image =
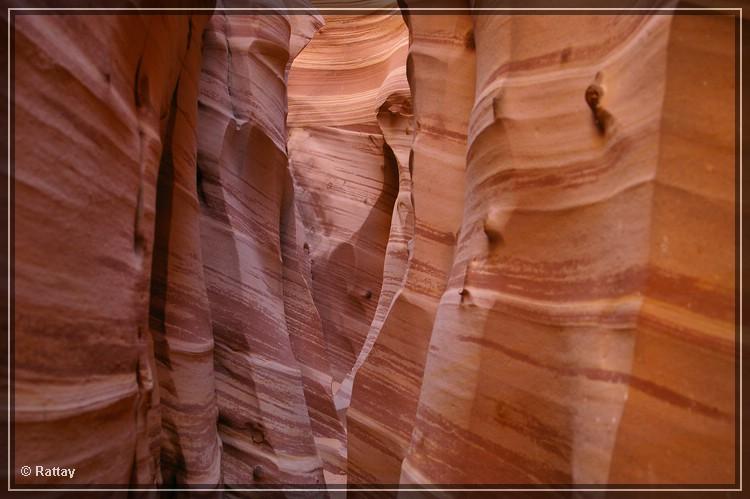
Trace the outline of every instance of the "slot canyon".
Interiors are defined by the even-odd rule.
[[[297,486],[322,489],[422,485],[733,484],[737,478],[737,192],[737,16],[713,13],[514,13],[477,10],[498,5],[491,0],[456,0],[450,12],[421,12],[424,0],[400,0],[371,11],[338,12],[322,2],[286,2],[303,10],[233,11],[235,7],[276,7],[271,0],[242,4],[217,1],[188,12],[14,12],[12,16],[12,392],[12,482],[17,485],[232,488]],[[76,469],[73,477],[23,475],[21,465]],[[674,6],[675,2],[632,2],[635,7]]]

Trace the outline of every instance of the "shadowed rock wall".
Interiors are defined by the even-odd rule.
[[[216,397],[219,410],[218,430],[223,442],[222,465],[226,484],[273,483],[323,483],[322,463],[316,450],[308,411],[301,365],[295,356],[292,337],[304,332],[287,324],[287,298],[291,292],[285,281],[285,261],[295,257],[296,249],[282,247],[282,226],[289,222],[291,205],[286,150],[286,74],[294,28],[301,28],[284,15],[229,15],[219,11],[211,20],[204,37],[204,63],[200,81],[198,170],[202,200],[201,234],[205,273],[215,344]],[[287,231],[287,239],[296,233]]]
[[[14,167],[15,283],[14,329],[16,462],[77,468],[72,483],[128,484],[160,482],[161,440],[167,479],[218,481],[216,428],[210,423],[214,413],[210,331],[207,326],[205,290],[200,275],[195,198],[182,189],[194,182],[195,119],[202,30],[209,16],[86,16],[15,15]],[[180,419],[184,404],[195,404],[190,422]],[[198,360],[186,371],[184,355],[193,349]],[[163,276],[170,268],[184,266],[168,285]],[[167,341],[164,332],[178,329],[182,320],[190,323]],[[176,400],[174,392],[189,385],[191,392]],[[193,440],[177,451],[179,435]],[[173,253],[170,263],[163,262],[168,247]],[[166,369],[178,378],[159,377]],[[155,236],[155,224],[165,230]],[[175,300],[165,305],[165,293]],[[175,322],[165,327],[165,315]]]

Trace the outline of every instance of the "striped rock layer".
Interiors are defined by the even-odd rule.
[[[728,484],[735,480],[735,83],[735,18],[715,15],[489,15],[465,10],[446,15],[425,15],[391,6],[392,12],[326,15],[271,12],[261,15],[203,11],[200,15],[14,15],[13,171],[14,231],[13,374],[15,483],[207,486],[366,484]],[[19,468],[27,463],[76,468],[74,479],[20,476]],[[493,2],[467,1],[451,7],[490,7]]]
[[[285,272],[285,262],[298,259],[299,249],[281,241],[296,236],[286,151],[286,76],[294,24],[284,15],[235,16],[220,12],[213,16],[205,33],[203,67],[200,77],[198,152],[197,162],[201,200],[201,234],[205,278],[213,324],[218,431],[223,443],[221,461],[226,484],[259,483],[323,483],[322,463],[315,447],[308,410],[302,368],[295,355],[293,336],[307,333],[298,322],[292,322],[293,306],[304,307],[305,303],[286,303],[298,291],[287,287],[305,285],[296,264]]]
[[[25,478],[16,472],[16,482],[84,484],[220,483],[212,350],[213,344],[201,261],[198,206],[195,187],[196,123],[202,32],[209,16],[72,15],[68,16],[22,14],[14,17],[14,244],[14,294],[13,323],[15,464],[77,468],[73,479],[58,477]]]
[[[318,331],[306,316],[314,309],[300,244],[286,152],[286,76],[290,62],[323,22],[319,16],[226,16],[218,12],[213,15],[17,16],[14,20],[16,61],[14,202],[16,207],[14,341],[15,463],[77,468],[72,483],[129,485],[204,486],[280,483],[323,483],[324,460],[313,436],[319,425],[342,434],[330,386],[309,372],[319,354],[305,342]],[[67,478],[24,478],[17,472],[17,483],[52,483]]]
[[[304,248],[309,260],[313,299],[321,320],[322,343],[329,368],[328,380],[343,429],[354,376],[380,330],[380,325],[403,278],[408,244],[413,231],[408,164],[410,100],[405,68],[408,39],[407,30],[398,11],[385,15],[325,16],[325,25],[294,61],[289,76],[289,162],[305,238]],[[334,442],[339,468],[329,481],[341,482],[347,466],[347,438],[342,432]]]
[[[408,162],[411,171],[414,230],[404,281],[382,323],[380,333],[367,358],[358,371],[353,387],[351,406],[347,414],[350,483],[398,483],[401,465],[410,442],[428,346],[438,303],[447,281],[463,204],[464,160],[466,152],[465,132],[472,103],[474,55],[465,41],[471,30],[470,20],[461,16],[440,16],[406,16],[411,42],[407,65],[414,112],[411,150]],[[442,34],[442,39],[430,35],[431,29]]]
[[[334,386],[338,387],[351,370],[361,350],[377,308],[383,282],[383,271],[394,203],[399,191],[400,175],[396,158],[385,150],[390,148],[378,123],[378,110],[390,95],[408,96],[405,62],[408,39],[406,27],[397,11],[390,15],[326,16],[325,25],[294,61],[289,76],[289,142],[290,166],[310,254],[314,298],[320,315],[331,365]]]
[[[734,158],[734,18],[705,16],[513,16],[475,14],[463,19],[476,67],[467,69],[461,81],[475,79],[468,123],[458,134],[437,131],[444,138],[432,154],[446,150],[447,137],[465,139],[464,187],[452,212],[462,216],[450,269],[435,317],[426,354],[415,421],[400,469],[399,483],[601,484],[606,483],[733,483],[735,476]],[[411,22],[410,77],[418,130],[412,148],[414,193],[420,190],[419,171],[436,163],[419,158],[423,93],[439,101],[447,84],[431,90],[416,59],[437,39],[458,50],[462,36],[431,24],[423,41],[415,22]],[[379,453],[393,465],[401,457],[398,443],[383,446],[383,435],[403,435],[405,412],[371,422],[361,456]],[[417,235],[425,213],[415,198]],[[397,393],[408,383],[389,382],[387,389]],[[457,60],[442,49],[437,59],[446,63]],[[388,475],[370,475],[367,479],[393,479]],[[452,102],[466,94],[457,87]],[[443,106],[443,117],[455,108]]]

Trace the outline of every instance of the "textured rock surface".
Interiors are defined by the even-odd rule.
[[[409,164],[412,172],[415,234],[404,285],[397,293],[374,347],[355,378],[351,406],[347,414],[349,450],[348,476],[351,483],[398,483],[401,463],[410,441],[428,345],[437,304],[445,286],[462,211],[467,122],[473,99],[474,54],[466,42],[471,30],[471,20],[466,16],[408,16],[411,41],[408,70],[413,99],[415,127]],[[384,408],[382,400],[389,400]]]
[[[208,298],[203,277],[199,211],[196,181],[196,155],[198,76],[200,71],[202,30],[208,18],[204,17],[197,23],[188,23],[189,56],[185,57],[169,111],[158,175],[153,257],[150,294],[150,326],[153,339],[161,406],[161,457],[162,483],[170,485],[180,484],[217,485],[221,482],[220,444],[216,428],[217,409],[214,380],[214,337],[211,325]]]
[[[648,268],[637,327],[630,377],[621,380],[630,384],[629,394],[617,432],[609,480],[615,482],[731,483],[735,478],[735,379],[735,284],[735,236],[735,155],[735,54],[731,49],[737,26],[732,18],[705,16],[676,16],[672,21],[667,57],[666,88],[662,115],[658,169],[654,178]]]
[[[227,15],[15,16],[15,205],[14,344],[15,462],[77,468],[73,483],[164,485],[503,483],[731,483],[735,478],[735,123],[735,20],[729,16],[489,15],[464,11],[447,16],[394,12],[387,15]],[[24,478],[16,474],[17,483],[50,483],[63,478]],[[453,7],[490,6],[477,1]]]
[[[210,336],[205,317],[205,291],[201,285],[200,257],[196,237],[197,207],[190,187],[194,177],[196,77],[200,59],[200,35],[207,16],[50,16],[20,15],[15,17],[15,273],[14,336],[15,386],[15,463],[77,468],[72,482],[108,484],[154,483],[160,479],[161,440],[169,479],[216,481],[217,475]],[[172,207],[157,216],[155,210],[166,202]],[[187,405],[192,405],[190,420],[183,419]],[[186,355],[197,354],[188,369]],[[48,482],[72,481],[65,478],[47,478]],[[153,265],[157,278],[149,285]],[[31,480],[17,475],[19,483]]]
[[[107,484],[322,483],[322,466],[311,432],[302,376],[290,341],[288,323],[286,308],[303,307],[304,302],[286,304],[284,277],[294,280],[293,266],[282,272],[281,227],[290,214],[291,181],[287,171],[285,122],[286,98],[285,78],[291,50],[297,53],[321,19],[277,16],[214,16],[204,34],[207,16],[18,16],[16,81],[32,84],[16,86],[16,223],[21,227],[16,236],[15,384],[17,453],[16,462],[76,467],[77,482]],[[72,343],[78,346],[69,356],[62,350]],[[89,39],[77,37],[80,30],[91,34]],[[301,356],[313,351],[297,345]],[[329,392],[330,413],[336,415]]]
[[[407,32],[400,15],[327,16],[325,26],[294,62],[290,73],[289,94],[289,135],[290,169],[293,176],[311,262],[314,300],[320,314],[330,360],[335,391],[353,367],[367,335],[379,301],[392,212],[399,185],[399,173],[395,158],[384,154],[385,142],[377,121],[377,111],[389,95],[406,92],[405,65]]]
[[[435,319],[411,446],[402,467],[401,483],[660,483],[730,483],[734,480],[733,305],[734,262],[733,243],[733,81],[730,19],[682,18],[673,30],[670,17],[614,16],[477,16],[473,18],[476,53],[476,94],[469,127],[463,219],[449,282]],[[708,124],[696,119],[686,102],[713,101]],[[705,60],[712,77],[691,75],[686,54]],[[708,369],[694,376],[678,373],[697,363]],[[687,456],[695,444],[706,451],[696,462]],[[417,103],[423,88],[412,86]],[[415,213],[419,227],[419,201]]]
[[[326,16],[326,24],[293,63],[289,81],[289,139],[290,167],[304,231],[304,248],[309,260],[314,302],[321,318],[321,329],[329,370],[329,381],[342,422],[348,405],[351,382],[364,354],[377,335],[393,295],[403,277],[407,241],[412,228],[409,189],[407,118],[398,119],[409,114],[409,96],[405,70],[407,30],[399,14],[388,15]],[[339,433],[336,440],[327,440],[335,448],[341,472],[346,468],[347,439]],[[393,211],[397,198],[400,207]]]
[[[290,218],[290,179],[287,168],[285,123],[286,95],[285,76],[289,58],[292,23],[285,15],[232,16],[221,13],[213,16],[205,34],[204,61],[201,83],[198,168],[201,180],[198,188],[204,199],[201,226],[206,279],[215,341],[216,392],[219,410],[218,428],[223,442],[222,465],[226,484],[273,483],[323,483],[322,463],[315,448],[300,365],[295,357],[287,321],[288,307],[285,298],[296,292],[286,287],[281,238],[283,222],[294,227],[294,217]],[[289,260],[296,252],[293,248],[286,255]],[[296,279],[290,268],[288,282]],[[304,328],[297,328],[296,335],[304,334]]]
[[[469,128],[464,215],[450,279],[436,318],[424,377],[413,446],[403,468],[403,481],[538,483],[606,483],[615,432],[628,389],[616,376],[630,371],[634,334],[647,262],[652,184],[658,161],[659,129],[665,74],[669,17],[475,16],[473,25],[477,59],[477,90]],[[586,92],[603,92],[596,108],[600,118],[587,106]],[[549,32],[554,25],[555,39],[542,44],[535,41],[534,34]],[[597,47],[577,54],[576,46]]]

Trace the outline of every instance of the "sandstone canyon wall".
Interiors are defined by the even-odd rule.
[[[206,314],[207,302],[202,276],[195,187],[196,121],[202,30],[209,16],[60,16],[22,15],[15,17],[14,169],[14,385],[16,462],[77,468],[73,483],[156,483],[162,479],[159,462],[163,442],[165,464],[179,459],[180,465],[166,473],[218,483],[218,443],[216,434],[211,332]],[[175,456],[175,444],[186,434],[191,442]],[[186,405],[191,405],[191,421],[181,417]],[[164,261],[167,247],[175,249],[171,259]],[[155,236],[155,224],[165,229]],[[175,276],[168,284],[165,275]]]
[[[219,12],[213,16],[204,37],[204,58],[199,102],[198,167],[202,197],[201,235],[206,285],[208,292],[215,343],[214,354],[219,433],[224,444],[221,459],[225,483],[323,483],[322,464],[315,447],[300,364],[296,361],[292,336],[305,334],[304,328],[287,320],[290,292],[285,277],[295,279],[294,268],[285,273],[285,261],[298,258],[298,248],[282,244],[282,230],[286,228],[286,236],[294,237],[294,214],[290,212],[290,179],[287,167],[285,111],[286,107],[286,74],[294,26],[288,17],[280,15],[234,16]]]
[[[492,1],[453,2],[466,10],[442,15],[417,14],[418,0],[408,0],[386,11],[353,14],[272,12],[261,15],[216,10],[174,15],[15,15],[14,20],[14,238],[13,374],[15,484],[48,483],[232,487],[260,485],[481,484],[732,483],[735,479],[735,277],[735,17],[720,15],[493,15],[467,9],[493,6]],[[21,477],[16,468],[29,463],[77,468],[74,479]]]

